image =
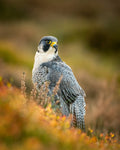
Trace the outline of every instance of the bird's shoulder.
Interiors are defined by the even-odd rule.
[[[59,72],[60,74],[60,72],[64,74],[66,72],[72,72],[71,68],[64,62],[63,62],[59,56],[57,56],[57,57],[52,60],[53,61],[46,62],[41,64],[40,67],[45,68],[43,67],[47,68],[46,67],[52,71]]]

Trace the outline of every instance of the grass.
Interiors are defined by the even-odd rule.
[[[66,118],[65,116],[58,115],[51,107],[51,103],[48,103],[47,107],[44,108],[43,106],[37,104],[35,100],[31,100],[20,93],[20,90],[8,84],[6,86],[1,79],[0,84],[0,139],[0,149],[3,150],[16,149],[20,150],[24,150],[49,149],[67,149],[72,150],[72,149],[95,150],[105,149],[104,150],[114,149],[118,150],[120,147],[116,140],[114,133],[106,134],[102,133],[98,136],[95,136],[92,129],[88,129],[88,134],[80,132],[82,131],[74,128],[70,128],[70,118]],[[25,84],[21,85],[25,86]]]

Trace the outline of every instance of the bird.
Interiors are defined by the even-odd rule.
[[[85,105],[86,107],[85,98],[86,94],[79,84],[74,75],[71,68],[59,57],[58,52],[58,40],[56,37],[52,36],[46,36],[42,37],[39,43],[34,59],[34,63],[32,71],[32,80],[34,85],[35,83],[38,91],[39,91],[41,86],[46,82],[48,81],[49,83],[49,94],[52,95],[55,87],[61,76],[62,76],[59,86],[58,90],[55,96],[54,95],[55,100],[58,99],[60,103],[60,109],[62,114],[66,116],[70,116],[68,115],[72,114],[72,126],[76,127],[84,131],[85,131],[85,118],[84,120],[85,112]]]

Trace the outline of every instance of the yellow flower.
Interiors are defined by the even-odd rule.
[[[114,133],[110,133],[111,138],[113,138],[115,136]]]
[[[11,86],[11,85],[8,81],[7,86],[9,89]]]
[[[88,129],[90,133],[93,133],[93,130],[90,128]]]

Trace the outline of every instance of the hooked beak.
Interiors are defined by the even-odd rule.
[[[58,47],[57,42],[53,42],[50,44],[52,45],[50,46],[55,48],[55,54],[57,51]]]

